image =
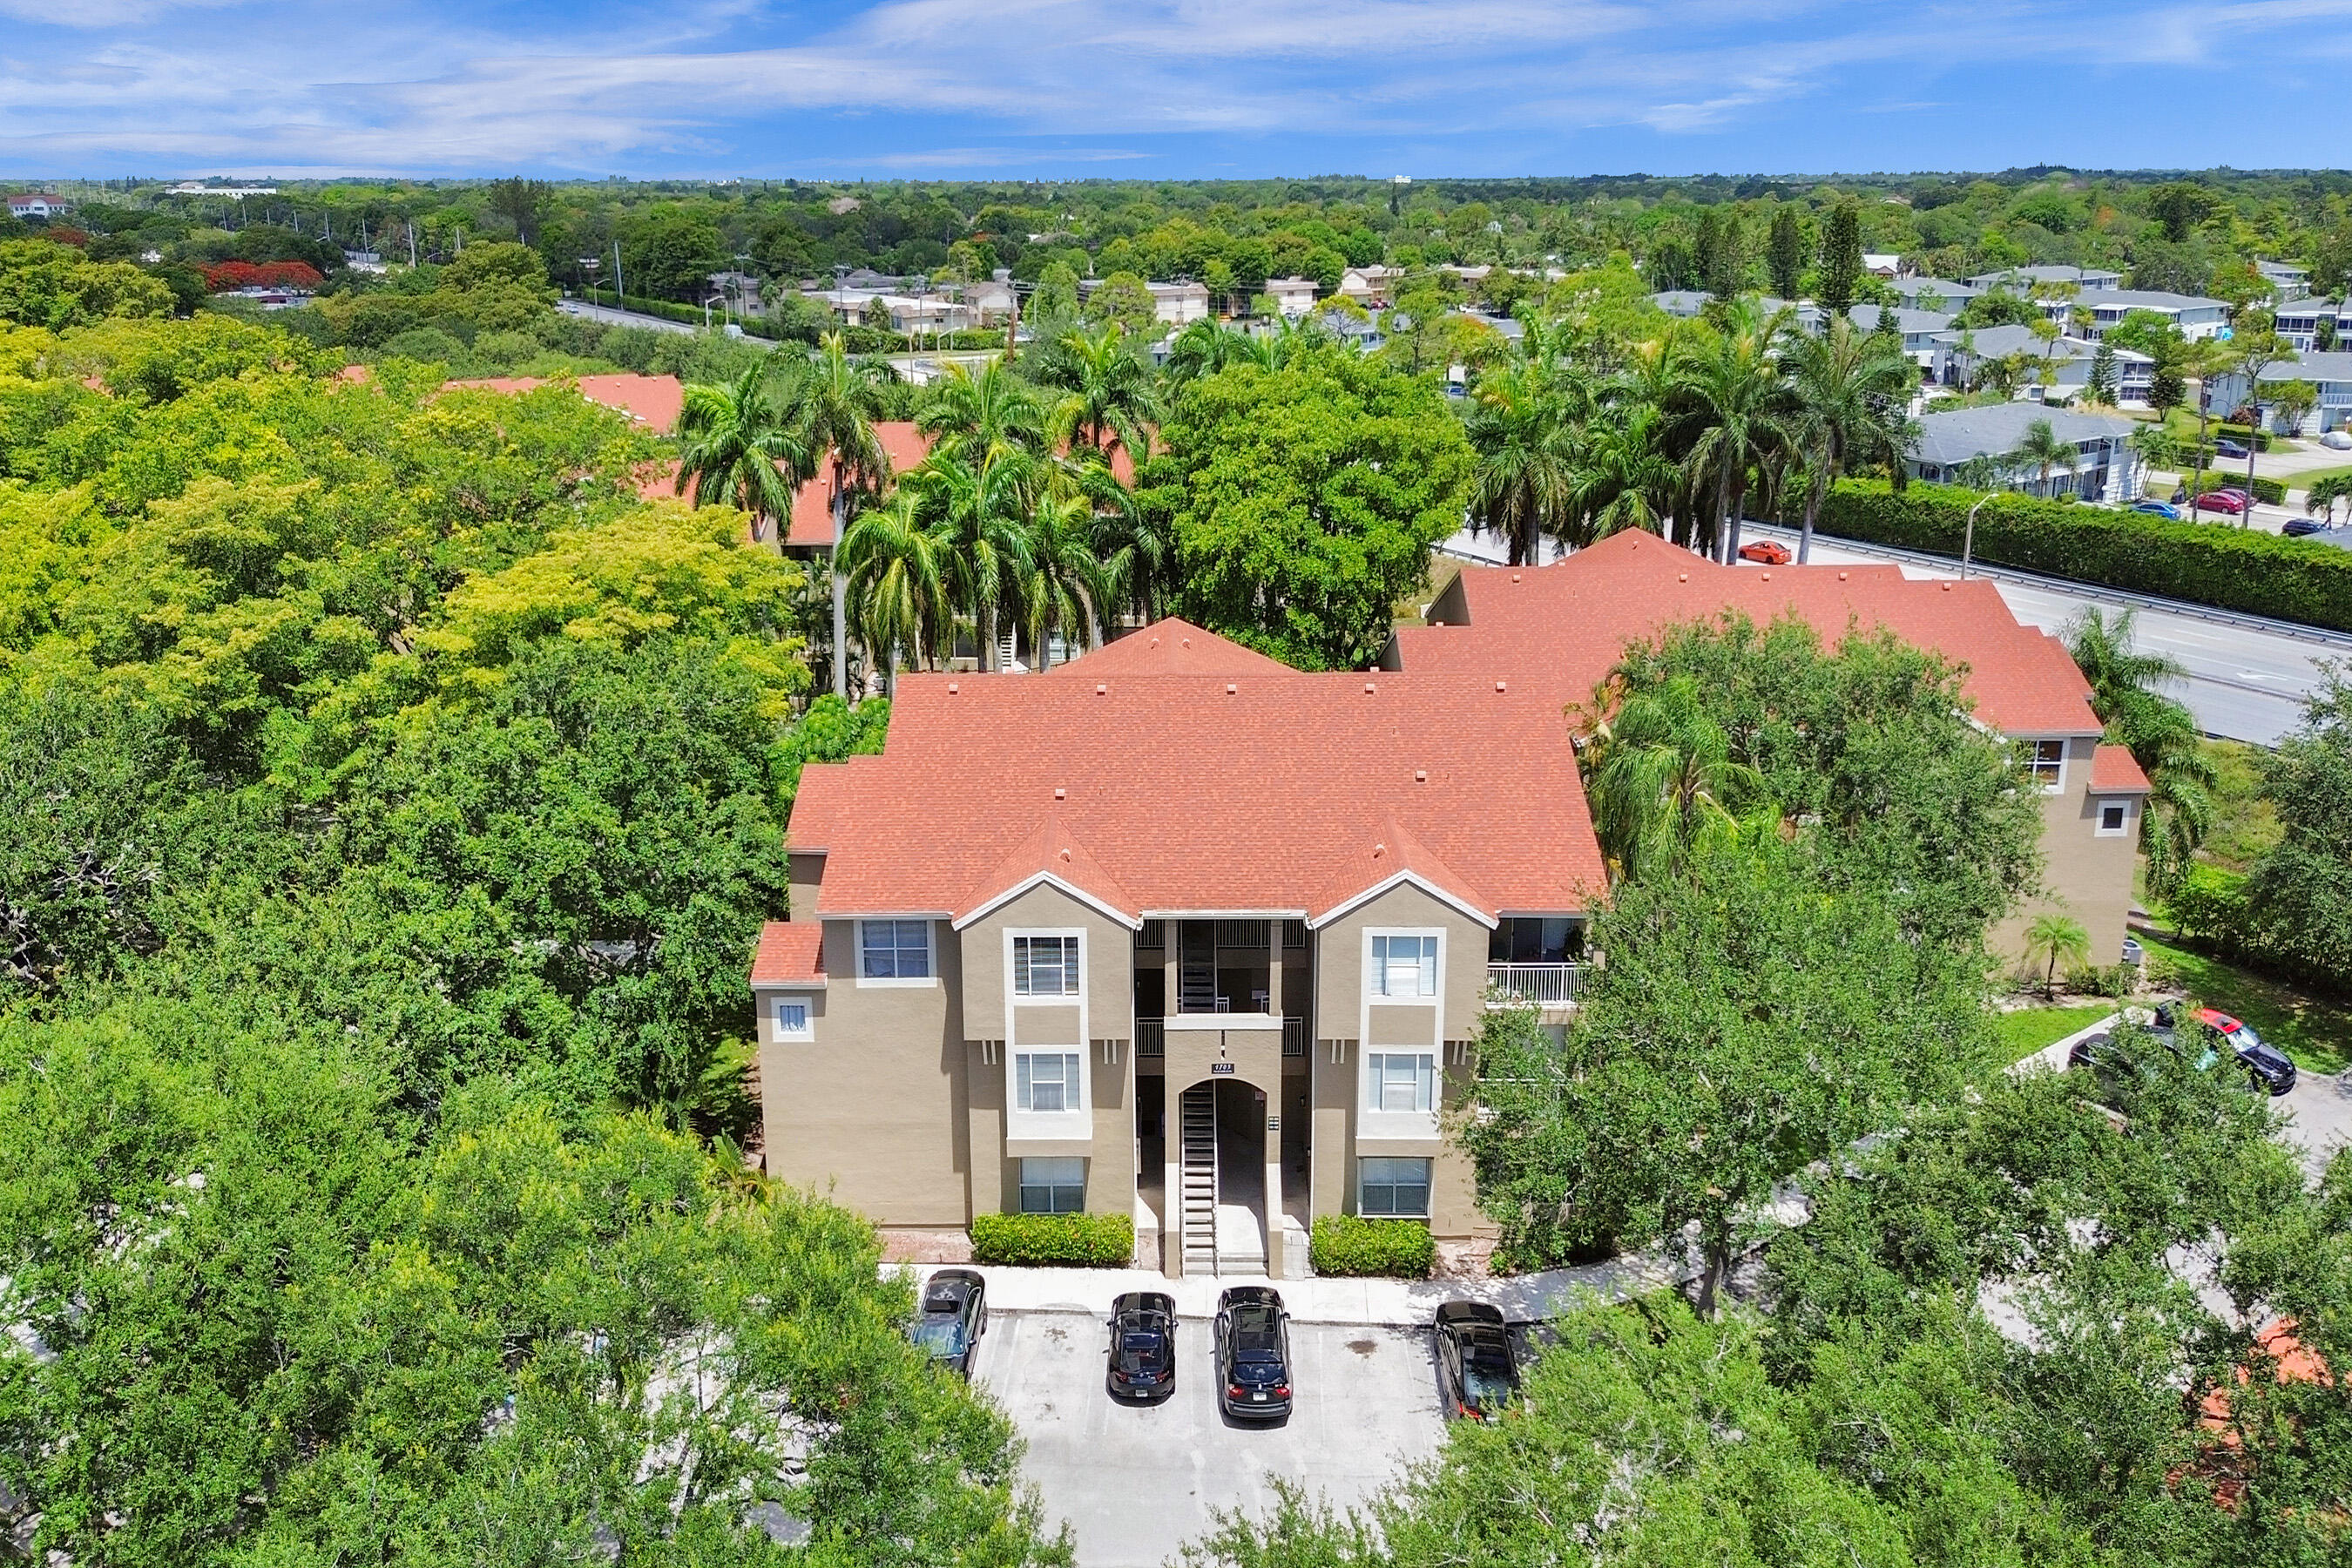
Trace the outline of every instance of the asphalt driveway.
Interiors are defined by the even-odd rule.
[[[1117,1404],[1105,1393],[1107,1321],[1077,1313],[992,1311],[975,1376],[1007,1410],[1028,1445],[1024,1474],[1040,1489],[1048,1514],[1073,1524],[1081,1568],[1157,1568],[1212,1526],[1215,1509],[1262,1511],[1274,1502],[1268,1473],[1290,1479],[1337,1505],[1360,1504],[1393,1481],[1409,1463],[1434,1455],[1444,1434],[1436,1368],[1427,1331],[1291,1324],[1296,1411],[1285,1424],[1263,1426],[1230,1421],[1217,1408],[1211,1372],[1211,1331],[1205,1320],[1180,1321],[1177,1391],[1157,1406]]]
[[[2272,1100],[2272,1108],[2288,1120],[2284,1137],[2300,1154],[2310,1176],[2315,1181],[2337,1150],[2352,1143],[2352,1070],[2336,1076],[2300,1072],[2294,1089]]]

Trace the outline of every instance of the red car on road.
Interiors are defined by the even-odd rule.
[[[1769,565],[1788,565],[1792,560],[1791,552],[1784,545],[1772,540],[1759,540],[1742,545],[1738,553],[1741,559]]]
[[[2249,498],[2242,491],[2231,489],[2221,489],[2206,492],[2199,496],[2195,503],[2197,510],[2216,511],[2233,516],[2242,516],[2247,509]]]

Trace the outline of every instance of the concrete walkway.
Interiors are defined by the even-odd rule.
[[[1323,1278],[1275,1281],[1262,1275],[1169,1279],[1155,1271],[982,1266],[991,1311],[1075,1313],[1107,1319],[1115,1296],[1132,1291],[1163,1291],[1174,1299],[1179,1318],[1213,1319],[1221,1291],[1236,1285],[1274,1285],[1296,1322],[1349,1326],[1424,1327],[1440,1303],[1459,1299],[1496,1304],[1512,1321],[1534,1321],[1555,1315],[1584,1292],[1612,1300],[1637,1295],[1678,1282],[1675,1274],[1653,1258],[1621,1258],[1588,1268],[1559,1269],[1509,1279],[1407,1280]],[[938,1270],[933,1266],[905,1266],[918,1280]]]

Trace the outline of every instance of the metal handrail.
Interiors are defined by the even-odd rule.
[[[1489,988],[1517,999],[1548,1005],[1566,1005],[1578,1001],[1586,964],[1567,963],[1488,963],[1486,979]]]

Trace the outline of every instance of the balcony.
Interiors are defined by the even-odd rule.
[[[1135,1022],[1136,1054],[1140,1058],[1160,1058],[1165,1056],[1165,1037],[1164,1019],[1158,1017],[1138,1017]]]
[[[1586,964],[1568,963],[1490,963],[1487,967],[1489,994],[1498,1003],[1525,1002],[1549,1006],[1563,1006],[1578,1002]]]

